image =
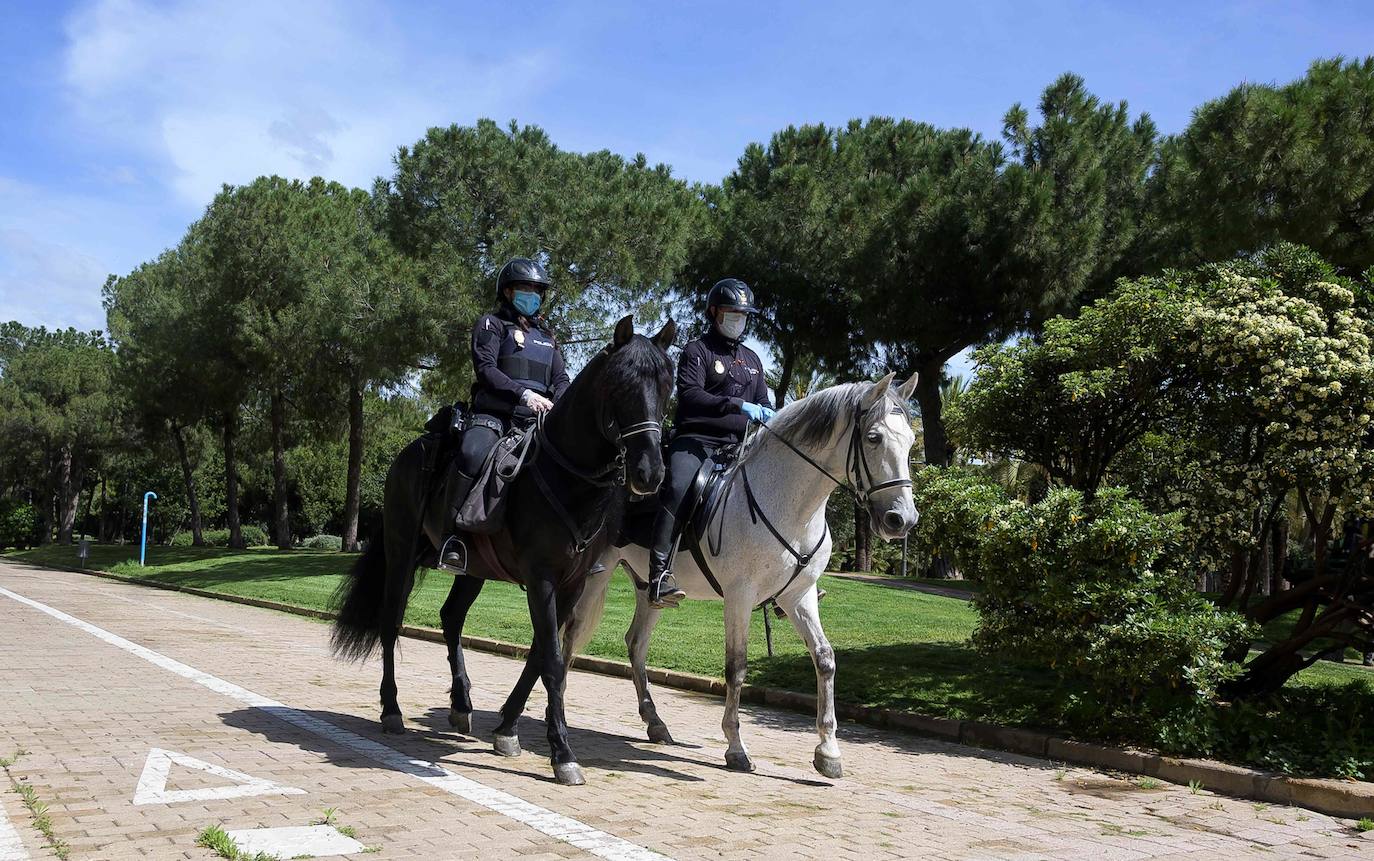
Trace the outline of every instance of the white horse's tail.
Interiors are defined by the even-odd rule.
[[[589,643],[603,617],[611,580],[615,572],[618,560],[609,557],[602,560],[606,565],[605,570],[588,575],[581,596],[573,608],[563,630],[563,657],[566,664],[570,664],[573,656]]]

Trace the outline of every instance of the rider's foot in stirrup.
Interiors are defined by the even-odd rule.
[[[463,576],[467,574],[467,549],[463,541],[456,536],[450,536],[445,542],[441,551],[438,567],[457,576]]]
[[[687,594],[677,586],[670,572],[665,572],[650,584],[648,600],[651,606],[658,609],[671,607],[675,608]]]

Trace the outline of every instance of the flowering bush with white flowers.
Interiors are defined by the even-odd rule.
[[[1106,483],[1123,485],[1156,513],[1176,513],[1184,529],[1184,558],[1222,583],[1219,604],[1261,624],[1295,610],[1303,610],[1291,636],[1252,655],[1247,645],[1234,646],[1229,655],[1245,662],[1243,672],[1224,689],[1232,697],[1270,693],[1314,658],[1318,641],[1374,650],[1374,571],[1366,572],[1363,553],[1338,568],[1328,564],[1328,549],[1348,525],[1374,512],[1374,329],[1370,285],[1340,277],[1309,250],[1284,244],[1250,259],[1126,282],[1075,318],[1050,320],[1040,338],[981,350],[979,375],[951,416],[951,423],[970,450],[1042,464],[1056,483],[1082,491],[1089,501]],[[1285,554],[1290,510],[1298,515],[1314,561],[1311,577],[1296,588],[1271,592]]]

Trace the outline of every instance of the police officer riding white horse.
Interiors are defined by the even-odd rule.
[[[707,296],[708,332],[683,348],[676,374],[677,403],[674,425],[676,431],[663,456],[666,470],[651,534],[649,600],[652,607],[676,607],[686,594],[675,583],[671,570],[679,508],[702,464],[722,447],[742,443],[750,420],[765,422],[775,414],[758,354],[742,343],[748,317],[757,312],[753,292],[744,281],[728,277],[714,284]]]

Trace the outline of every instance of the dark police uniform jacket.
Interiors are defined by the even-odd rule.
[[[471,349],[475,379],[472,392],[472,408],[474,412],[488,414],[508,419],[512,417],[527,418],[532,412],[520,402],[523,391],[529,389],[556,401],[567,388],[570,382],[555,338],[541,318],[529,319],[517,314],[513,309],[503,306],[497,313],[485,315],[473,327]]]
[[[771,407],[772,403],[760,358],[743,343],[731,342],[713,329],[703,337],[688,343],[678,361],[676,381],[677,397],[675,424],[677,436],[691,436],[715,442],[742,441],[748,421],[741,411],[742,402],[750,402]]]

